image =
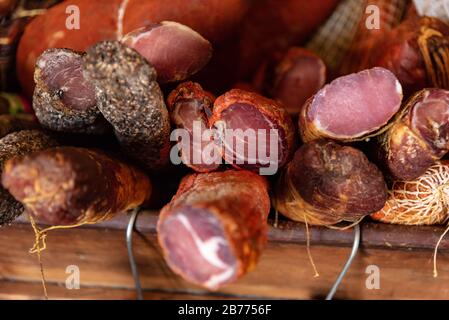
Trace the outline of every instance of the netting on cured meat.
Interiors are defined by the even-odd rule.
[[[447,214],[449,202],[449,162],[445,161],[432,166],[428,169],[425,174],[414,180],[410,181],[400,181],[394,182],[392,187],[389,192],[389,198],[384,208],[373,216],[374,219],[395,224],[414,225],[431,225],[445,222],[449,216]]]

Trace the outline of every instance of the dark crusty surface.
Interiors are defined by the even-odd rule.
[[[159,86],[156,81],[157,74],[154,68],[139,54],[134,50],[117,41],[102,41],[89,48],[84,58],[84,74],[96,87],[97,106],[103,115],[113,126],[117,137],[124,151],[130,156],[137,160],[149,169],[156,169],[164,165],[168,161],[170,126],[169,115]]]

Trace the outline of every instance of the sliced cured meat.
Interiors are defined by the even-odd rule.
[[[424,89],[413,96],[407,103],[404,109],[402,116],[395,120],[394,124],[379,138],[379,152],[378,156],[381,164],[388,174],[395,180],[411,180],[416,178],[423,174],[435,161],[441,159],[449,150],[449,91],[441,89]]]
[[[285,165],[290,158],[296,144],[294,127],[290,117],[283,106],[272,100],[259,95],[253,92],[249,92],[238,89],[233,89],[215,100],[213,114],[210,120],[211,125],[218,129],[221,139],[223,158],[229,163],[236,167],[251,170],[261,170],[267,174],[274,174],[278,169]]]
[[[168,258],[172,264],[185,271],[185,277],[189,279],[193,279],[195,283],[200,283],[209,288],[215,288],[225,283],[230,282],[235,279],[237,270],[237,259],[229,246],[229,242],[222,224],[212,213],[204,209],[198,209],[186,207],[182,210],[179,210],[165,221],[160,231],[163,236],[162,240],[166,247],[169,254]]]
[[[392,117],[399,111],[402,99],[402,88],[396,77],[388,69],[376,68],[341,77],[328,84],[306,103],[301,112],[299,122],[301,136],[304,142],[310,141],[317,138],[331,138],[336,140],[347,141],[362,139],[373,134],[387,124]]]
[[[436,157],[443,157],[449,150],[449,91],[436,89],[428,89],[423,92],[423,96],[421,100],[418,100],[411,110],[411,126],[429,145],[432,149]]]
[[[158,76],[158,82],[163,83],[183,80],[194,74],[203,68],[209,61],[212,55],[212,45],[198,33],[190,28],[179,23],[168,21],[164,21],[133,31],[124,37],[123,42],[140,53],[156,69]]]
[[[183,163],[199,172],[207,172],[215,170],[220,166],[221,160],[221,155],[218,147],[214,141],[213,131],[209,130],[208,115],[211,115],[215,97],[211,94],[203,90],[199,84],[191,82],[187,82],[178,86],[170,95],[168,99],[167,104],[171,114],[171,119],[178,129],[186,130],[189,139],[181,138],[179,143],[182,161]]]
[[[162,209],[158,224],[158,238],[168,265],[178,274],[188,281],[207,288],[213,290],[231,282],[253,269],[266,243],[267,231],[267,218],[270,208],[270,204],[267,181],[262,177],[247,171],[228,170],[230,171],[195,174],[183,178],[177,193],[169,204]]]
[[[309,37],[311,33],[323,23],[336,7],[339,1],[335,0],[321,0],[316,2],[304,0],[283,0],[281,5],[279,0],[261,0],[252,2],[252,6],[245,18],[239,31],[239,49],[238,68],[240,78],[248,77],[248,75],[252,74],[259,65],[274,52],[287,50],[290,46],[301,43]]]
[[[47,51],[41,55],[37,62],[37,66],[41,71],[41,78],[50,90],[58,93],[65,105],[73,109],[82,111],[96,106],[95,90],[93,85],[84,78],[82,70],[82,55],[65,49],[54,49]]]
[[[97,108],[95,89],[92,83],[84,77],[82,68],[83,58],[83,54],[67,49],[49,49],[38,58],[35,71],[35,78],[36,86],[33,98],[33,108],[40,123],[47,128],[58,131],[89,133],[102,133],[107,126],[103,125],[91,126],[101,118],[101,115]]]

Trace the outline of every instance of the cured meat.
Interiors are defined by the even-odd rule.
[[[252,0],[219,0],[197,1],[173,0],[168,1],[152,0],[66,0],[51,8],[43,15],[37,17],[28,24],[20,41],[17,53],[17,72],[23,89],[28,97],[32,96],[33,88],[33,75],[36,59],[42,52],[49,48],[69,48],[80,51],[86,51],[88,47],[99,41],[108,40],[121,40],[124,35],[132,31],[150,24],[165,21],[175,21],[186,25],[198,32],[214,44],[223,42],[238,26],[248,9]],[[66,14],[67,7],[74,5],[79,8],[80,28],[68,29],[66,25],[67,17],[71,22],[75,16]]]
[[[266,243],[267,233],[267,219],[270,208],[267,183],[265,179],[251,172],[230,170],[231,171],[196,174],[190,175],[183,179],[177,193],[169,204],[162,209],[158,224],[158,239],[163,251],[165,259],[172,270],[190,282],[213,290],[232,282],[254,268]]]
[[[288,51],[286,55],[276,68],[272,94],[273,98],[282,102],[290,114],[297,115],[307,99],[314,95],[325,83],[326,79],[326,67],[321,59],[314,54],[306,50],[299,48],[293,48]]]
[[[159,83],[164,83],[184,80],[202,69],[209,61],[212,55],[212,45],[197,32],[182,24],[170,21],[164,21],[162,22],[153,24],[143,28],[138,29],[126,35],[122,41],[127,45],[139,52],[156,69]]]
[[[253,92],[244,91],[239,89],[234,89],[217,98],[214,104],[213,114],[210,120],[211,125],[218,129],[222,145],[222,154],[225,161],[238,168],[253,170],[258,170],[262,174],[275,174],[278,168],[284,166],[291,157],[296,144],[294,126],[290,117],[284,107],[273,100],[264,97]]]
[[[98,43],[90,48],[84,58],[84,76],[95,85],[97,104],[102,114],[112,126],[124,152],[138,161],[148,169],[153,170],[163,167],[167,163],[169,154],[170,118],[160,88],[156,80],[156,71],[143,57],[134,50],[117,41],[105,41]]]
[[[407,181],[394,181],[389,191],[389,198],[383,209],[370,216],[375,220],[387,223],[407,225],[430,225],[443,223],[449,218],[448,213],[449,187],[449,161],[444,160],[431,166],[424,174],[413,180]]]
[[[37,130],[25,130],[11,133],[0,139],[0,174],[2,173],[5,162],[13,157],[20,156],[56,146],[57,142],[42,132]],[[14,199],[14,198],[7,190],[0,186],[0,226],[11,223],[16,218],[21,215],[24,209],[22,204]]]
[[[293,47],[288,50],[286,54],[270,63],[266,63],[262,71],[261,79],[256,81],[262,82],[263,91],[276,100],[281,101],[290,115],[297,115],[306,101],[318,91],[326,83],[326,67],[321,59],[312,52],[302,48]]]
[[[304,145],[296,152],[294,157],[281,176],[275,190],[274,206],[280,213],[293,220],[315,225],[331,225],[344,221],[354,222],[365,216],[380,210],[384,205],[387,199],[387,187],[382,174],[378,168],[368,160],[362,152],[354,148],[340,145],[334,142],[325,140],[315,140]]]
[[[95,89],[92,83],[83,76],[83,54],[67,49],[49,49],[40,56],[37,61],[35,73],[35,78],[36,86],[33,98],[33,106],[36,116],[43,127],[57,131],[87,133],[104,133],[108,131],[108,127],[97,108]]]
[[[99,222],[112,217],[117,214],[139,206],[149,199],[151,191],[151,185],[147,176],[140,170],[117,159],[97,150],[71,147],[58,147],[11,159],[5,165],[2,177],[2,184],[15,198],[23,204],[28,211],[41,220],[56,225],[70,225]]]
[[[251,8],[243,21],[240,31],[238,66],[239,76],[244,78],[250,76],[264,60],[270,56],[273,52],[286,50],[291,46],[299,44],[307,38],[332,12],[338,3],[338,0],[322,0],[315,2],[307,0],[283,0],[281,6],[279,0],[261,0],[253,2]]]
[[[186,165],[199,172],[207,172],[212,171],[218,168],[221,162],[221,155],[213,139],[213,133],[209,130],[211,134],[205,137],[209,128],[208,115],[212,114],[213,103],[215,99],[213,95],[203,90],[199,84],[191,82],[187,82],[180,85],[169,95],[167,104],[170,110],[172,122],[180,129],[186,130],[189,135],[186,142],[186,137],[182,137],[179,143],[182,161]]]
[[[388,70],[378,67],[338,78],[323,88],[313,97],[309,99],[302,109],[299,119],[300,134],[304,143],[319,138],[331,138],[336,140],[345,141],[361,140],[377,134],[400,109],[402,98],[402,87],[396,77]]]
[[[169,1],[151,0],[128,0],[123,18],[123,30],[125,34],[152,22],[169,21],[175,21],[183,24],[198,32],[211,42],[215,44],[221,43],[225,40],[238,29],[243,18],[252,4],[252,0],[219,0],[197,1],[173,0]]]
[[[418,17],[408,19],[403,22],[384,37],[372,54],[373,65],[385,67],[394,73],[404,87],[404,91],[407,97],[418,91],[427,87],[436,87],[445,89],[449,89],[449,43],[448,39],[449,35],[449,26],[435,18],[425,17],[419,18]]]
[[[411,180],[416,178],[423,174],[435,161],[442,158],[449,150],[449,91],[441,89],[424,89],[413,96],[407,103],[400,117],[397,118],[392,126],[379,139],[380,148],[378,156],[387,173],[395,180]]]
[[[352,6],[350,5],[347,9],[348,16],[342,16],[337,20],[342,27],[349,25],[348,20],[355,20],[354,11],[354,6],[357,6],[358,16],[356,28],[353,34],[349,35],[345,34],[341,37],[327,43],[334,48],[340,49],[340,43],[348,39],[350,40],[348,50],[342,50],[345,55],[339,70],[340,75],[348,74],[360,71],[378,65],[372,64],[371,57],[373,52],[375,52],[378,45],[383,39],[389,37],[388,33],[401,22],[405,15],[410,1],[408,0],[355,0]],[[335,29],[329,35],[338,34]]]

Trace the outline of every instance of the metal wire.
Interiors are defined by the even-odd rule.
[[[132,274],[134,280],[137,296],[137,300],[143,300],[143,294],[138,269],[135,260],[133,249],[133,232],[135,228],[135,224],[139,213],[140,212],[139,208],[135,208],[130,217],[128,225],[126,231],[126,239],[128,255]]]
[[[336,280],[333,286],[326,297],[326,300],[332,300],[338,288],[351,265],[357,253],[359,247],[360,241],[360,225],[358,224],[354,226],[354,240],[352,250],[350,255],[345,265]]]

